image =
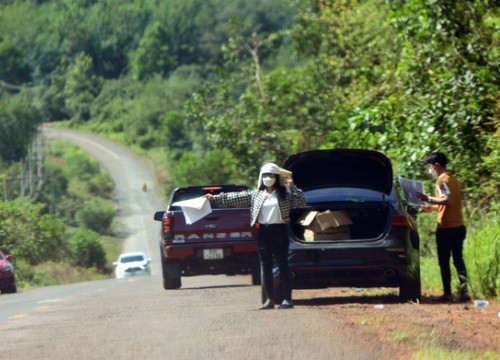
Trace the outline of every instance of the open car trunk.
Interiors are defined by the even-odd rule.
[[[304,209],[297,209],[293,211],[291,225],[294,234],[297,240],[313,243],[318,242],[353,242],[375,240],[379,238],[386,232],[391,214],[391,208],[386,204],[381,203],[379,204],[364,204],[362,206],[342,206],[334,205],[328,206],[324,204],[320,206],[311,206]]]

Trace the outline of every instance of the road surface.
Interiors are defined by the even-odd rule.
[[[314,299],[321,291],[295,291],[296,307],[290,310],[275,310],[259,311],[260,287],[251,285],[250,276],[203,276],[184,278],[181,290],[165,291],[162,286],[157,238],[159,224],[152,220],[154,212],[164,208],[165,200],[160,197],[153,173],[143,160],[123,146],[99,137],[66,130],[44,129],[46,136],[62,138],[73,142],[98,160],[115,181],[116,195],[120,200],[121,210],[118,222],[124,251],[145,251],[153,260],[153,276],[121,280],[114,279],[43,288],[11,294],[0,295],[0,352],[2,359],[254,359],[394,359],[402,357],[390,343],[384,342],[358,325],[343,321],[333,311],[325,311],[329,302]],[[147,192],[141,190],[142,181],[147,183]]]

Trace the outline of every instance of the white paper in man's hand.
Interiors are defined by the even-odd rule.
[[[207,198],[200,197],[191,199],[177,202],[172,204],[174,206],[180,206],[182,209],[185,218],[186,224],[190,225],[197,221],[201,219],[212,212],[211,205],[210,207],[210,202]]]
[[[419,199],[416,194],[417,192],[424,193],[423,182],[405,179],[401,177],[398,177],[398,180],[401,186],[405,198],[409,203],[419,205],[425,205],[425,202]]]

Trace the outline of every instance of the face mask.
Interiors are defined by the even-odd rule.
[[[438,176],[437,175],[436,169],[434,168],[429,168],[429,174],[430,174],[434,177]]]
[[[262,179],[263,183],[266,187],[270,187],[274,185],[276,181],[277,180],[273,177],[266,177]]]

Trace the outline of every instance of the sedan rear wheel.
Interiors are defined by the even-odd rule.
[[[420,279],[416,280],[404,280],[400,285],[399,297],[402,302],[416,302],[420,301],[421,295],[421,284]]]

